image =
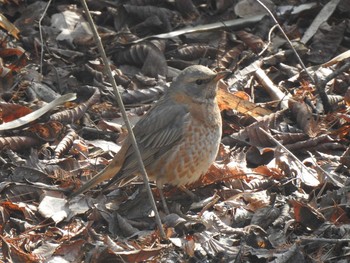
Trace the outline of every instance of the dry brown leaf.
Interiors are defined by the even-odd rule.
[[[19,39],[19,36],[20,30],[14,25],[2,14],[0,14],[0,26],[4,29],[8,31],[8,33],[17,39]]]
[[[1,102],[0,105],[1,113],[1,117],[3,122],[7,122],[12,121],[19,118],[24,116],[32,112],[32,109],[28,108],[28,107],[16,104],[7,103]]]
[[[295,219],[298,223],[300,223],[306,227],[311,228],[309,229],[314,230],[318,228],[325,220],[324,216],[318,211],[312,207],[308,204],[305,204],[299,201],[295,200],[290,201],[293,206]]]
[[[305,133],[311,137],[315,137],[318,134],[319,130],[318,124],[316,120],[315,120],[312,112],[309,106],[304,102],[300,102],[290,99],[288,103],[291,110],[295,118],[299,128],[303,130]]]
[[[243,114],[246,114],[255,117],[268,115],[272,112],[268,110],[257,105],[253,103],[236,96],[222,88],[219,88],[217,96],[219,106],[221,110],[229,109],[233,109]]]

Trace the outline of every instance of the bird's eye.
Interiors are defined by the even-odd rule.
[[[199,85],[203,84],[204,83],[203,80],[199,79],[197,81],[196,79],[196,84]]]

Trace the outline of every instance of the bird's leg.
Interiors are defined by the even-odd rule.
[[[157,185],[157,187],[159,191],[160,196],[163,208],[165,213],[168,215],[170,214],[166,201],[162,187],[158,187]]]

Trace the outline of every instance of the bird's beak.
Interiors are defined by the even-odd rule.
[[[224,78],[230,74],[232,74],[232,72],[228,70],[226,70],[218,72],[214,78],[214,79],[216,82]]]

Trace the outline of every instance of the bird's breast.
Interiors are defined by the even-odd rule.
[[[189,121],[185,126],[183,132],[183,137],[177,145],[167,154],[161,158],[157,162],[154,166],[159,168],[154,174],[158,185],[162,185],[167,183],[175,186],[186,185],[194,182],[198,180],[200,176],[206,173],[210,166],[215,160],[219,147],[222,132],[220,110],[208,112],[208,106],[205,111],[196,116],[191,111],[191,116]],[[194,112],[195,114],[199,114],[199,112]]]

